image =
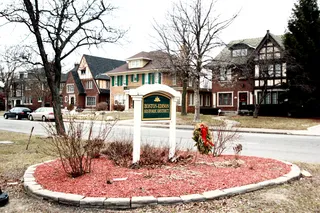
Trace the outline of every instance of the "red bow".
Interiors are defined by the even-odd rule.
[[[201,123],[200,127],[202,139],[204,143],[204,146],[208,146],[208,144],[212,146],[214,146],[214,145],[211,141],[207,140],[208,127],[207,127],[202,124]]]

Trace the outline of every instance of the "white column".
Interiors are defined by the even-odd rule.
[[[125,110],[129,110],[129,95],[127,94],[125,94]]]
[[[174,97],[171,100],[171,111],[170,109],[171,116],[170,125],[169,142],[170,146],[169,151],[169,159],[173,158],[175,153],[176,143],[176,111],[177,99],[178,98]]]
[[[249,104],[253,104],[253,96],[252,92],[249,92]]]
[[[142,96],[132,96],[134,103],[134,129],[133,148],[133,164],[139,162],[140,158],[140,153],[141,135],[141,108]]]
[[[216,108],[217,104],[216,106],[216,93],[212,93],[213,99],[213,108]]]

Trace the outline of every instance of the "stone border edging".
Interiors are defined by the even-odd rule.
[[[55,202],[63,204],[81,207],[90,207],[110,209],[116,210],[123,209],[130,209],[153,205],[167,205],[183,203],[198,202],[209,200],[212,200],[224,197],[228,197],[254,191],[270,186],[283,184],[292,180],[297,179],[301,176],[300,168],[294,164],[288,162],[280,161],[291,166],[291,171],[288,173],[278,178],[257,183],[231,188],[219,190],[207,191],[201,194],[196,194],[182,195],[179,197],[162,197],[156,198],[152,196],[146,196],[127,198],[117,198],[95,197],[86,197],[81,195],[56,192],[47,190],[37,183],[33,175],[37,166],[47,163],[52,162],[52,160],[42,163],[33,165],[27,168],[23,177],[24,183],[24,187],[28,194],[36,198]]]

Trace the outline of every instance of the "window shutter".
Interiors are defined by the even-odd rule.
[[[156,83],[155,82],[155,74],[153,73],[151,74],[152,78],[152,84]]]
[[[159,77],[158,78],[158,83],[161,84],[161,73],[158,73]]]
[[[110,77],[112,78],[112,86],[114,86],[114,76]]]
[[[125,84],[127,87],[128,83],[128,75],[126,75],[126,80]]]
[[[145,74],[142,74],[142,85],[144,85],[145,81]]]
[[[136,81],[139,82],[139,74],[136,74]]]
[[[122,86],[123,84],[123,76],[120,76],[120,82],[119,86]]]
[[[151,73],[148,73],[148,84],[151,84]]]
[[[131,77],[131,82],[135,81],[134,80],[134,74],[132,74]]]

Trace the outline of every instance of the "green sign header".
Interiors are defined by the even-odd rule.
[[[170,109],[171,101],[170,103],[171,98],[163,94],[159,93],[153,93],[155,94],[151,94],[144,97],[142,103],[142,120],[170,120]]]

